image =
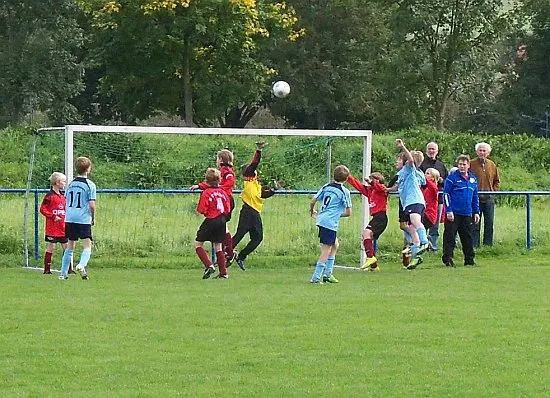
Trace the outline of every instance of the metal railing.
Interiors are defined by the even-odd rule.
[[[521,196],[525,197],[526,224],[526,249],[532,249],[532,215],[531,202],[533,196],[546,196],[550,195],[550,191],[502,191],[494,192],[480,191],[479,195],[504,196]],[[189,194],[191,193],[196,194],[201,191],[192,191],[189,189],[151,189],[147,190],[133,189],[98,189],[98,194]],[[49,189],[36,188],[30,190],[27,194],[33,194],[34,210],[34,258],[39,259],[39,238],[40,234],[39,225],[39,221],[40,217],[39,212],[40,204],[39,199],[40,195],[49,192]],[[313,195],[318,191],[312,190],[281,190],[277,193],[291,195]],[[28,192],[24,189],[12,188],[0,188],[0,193],[17,193],[24,194]],[[239,190],[234,190],[235,194],[241,193]],[[352,194],[356,195],[360,192],[352,191]],[[27,224],[23,228],[28,229]]]

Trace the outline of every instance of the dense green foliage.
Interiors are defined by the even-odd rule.
[[[550,103],[548,50],[549,0],[492,0],[468,1],[428,0],[424,2],[375,0],[364,1],[242,0],[205,1],[189,0],[77,0],[49,1],[27,0],[0,4],[0,63],[4,72],[0,78],[0,128],[21,123],[63,124],[76,121],[98,124],[115,123],[132,124],[164,113],[179,124],[207,126],[245,127],[259,109],[266,108],[285,119],[289,127],[338,128],[352,124],[381,131],[429,124],[440,130],[544,133],[548,128],[544,113]],[[292,88],[291,96],[282,101],[269,94],[270,83],[279,79],[288,80]],[[522,46],[526,49],[521,56],[516,50]]]
[[[185,188],[202,179],[206,168],[213,165],[213,156],[221,148],[229,148],[236,154],[236,168],[247,162],[253,151],[255,137],[219,136],[198,137],[194,136],[174,136],[140,135],[92,134],[76,141],[76,155],[85,154],[94,161],[94,178],[100,188]],[[502,175],[502,190],[546,190],[550,185],[550,143],[546,139],[517,134],[490,136],[468,133],[450,133],[438,132],[431,129],[418,129],[374,134],[372,152],[372,170],[382,172],[388,179],[395,171],[395,158],[398,152],[394,140],[398,137],[404,138],[408,147],[424,151],[426,143],[433,140],[439,143],[441,160],[450,168],[459,154],[465,153],[475,158],[475,142],[486,141],[493,147],[491,157],[497,164]],[[265,152],[261,168],[264,180],[281,179],[286,180],[288,189],[314,189],[326,180],[326,139],[300,137],[268,138],[270,145]],[[3,155],[3,166],[0,170],[0,187],[26,187],[29,154],[35,138],[30,130],[7,129],[0,132],[0,151]],[[62,133],[44,135],[38,138],[33,181],[33,187],[47,187],[47,179],[51,172],[64,169]],[[355,175],[359,175],[362,169],[363,156],[362,139],[334,138],[332,142],[332,165],[347,164]]]

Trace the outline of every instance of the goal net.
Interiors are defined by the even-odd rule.
[[[93,164],[90,179],[96,183],[98,191],[96,224],[93,229],[94,243],[92,262],[104,267],[153,268],[198,266],[193,244],[202,216],[195,211],[199,192],[190,190],[191,186],[203,180],[206,168],[215,167],[217,151],[225,148],[233,151],[236,182],[234,194],[235,208],[229,227],[231,232],[235,232],[242,203],[238,194],[242,186],[240,166],[251,161],[257,141],[268,141],[259,166],[260,180],[266,185],[282,180],[286,184],[273,197],[266,199],[262,213],[264,240],[249,260],[249,266],[270,264],[277,257],[282,263],[300,262],[310,266],[318,255],[317,227],[309,215],[309,202],[313,194],[324,184],[330,181],[334,167],[340,164],[346,164],[355,177],[370,174],[372,132],[363,130],[326,130],[194,128],[72,125],[59,129],[41,129],[35,139],[29,168],[28,203],[25,222],[27,266],[40,268],[45,247],[44,236],[44,220],[35,208],[49,188],[48,178],[54,170],[64,172],[70,181],[73,177],[73,161],[79,156],[88,156]],[[366,201],[359,195],[353,195],[354,217],[341,220],[339,234],[340,245],[337,263],[357,267],[362,259],[360,235],[368,217]],[[57,248],[53,261],[57,269],[61,259],[61,248]],[[239,246],[246,244],[247,236]]]

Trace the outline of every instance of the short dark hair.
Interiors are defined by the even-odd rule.
[[[212,186],[216,186],[220,183],[221,175],[220,171],[214,168],[208,168],[205,175],[205,179],[206,183]]]
[[[91,160],[86,157],[78,157],[76,161],[75,162],[75,168],[78,175],[81,175],[87,172],[91,166]]]
[[[333,177],[336,182],[345,182],[350,173],[348,168],[344,165],[340,165],[335,168],[333,173]]]

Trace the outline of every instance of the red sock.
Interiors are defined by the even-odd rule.
[[[50,252],[45,252],[44,259],[44,272],[51,272],[52,253]]]
[[[220,275],[227,275],[226,263],[226,259],[224,254],[223,251],[219,251],[216,253],[219,270]]]
[[[373,243],[372,239],[366,238],[368,239],[364,239],[363,243],[366,255],[368,256],[366,257],[372,257],[374,256],[374,252]]]
[[[223,243],[225,250],[225,254],[230,257],[232,257],[233,253],[233,244],[231,234],[228,232],[226,232],[225,239]]]
[[[196,247],[195,250],[199,258],[206,268],[207,268],[212,265],[212,262],[209,257],[206,251],[201,247]]]

